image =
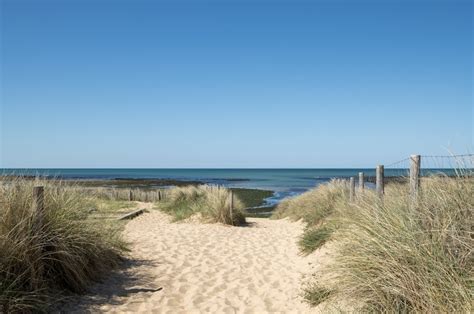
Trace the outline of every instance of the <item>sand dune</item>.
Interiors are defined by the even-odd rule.
[[[128,312],[184,313],[207,312],[232,313],[254,313],[277,312],[288,313],[312,311],[301,299],[301,285],[303,278],[311,273],[311,266],[308,259],[298,254],[296,241],[303,229],[302,223],[285,220],[274,220],[250,218],[248,227],[233,227],[216,224],[203,224],[195,222],[171,223],[170,217],[160,212],[153,210],[128,222],[124,232],[126,240],[131,242],[131,248],[129,266],[95,287],[90,295],[82,298],[69,308],[77,311],[110,312]]]

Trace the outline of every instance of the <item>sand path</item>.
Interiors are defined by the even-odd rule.
[[[216,224],[203,224],[191,222],[181,223],[170,223],[170,217],[156,210],[152,210],[128,222],[124,231],[125,239],[131,243],[131,260],[128,267],[95,287],[91,296],[82,298],[73,308],[77,311],[110,312],[122,313],[128,312],[181,313],[212,312],[227,313],[260,313],[273,312],[290,313],[311,312],[310,308],[302,302],[301,285],[304,276],[311,275],[311,266],[307,259],[298,254],[296,242],[303,229],[303,223],[277,220],[250,218],[248,227],[233,227]]]

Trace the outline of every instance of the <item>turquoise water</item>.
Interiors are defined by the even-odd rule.
[[[0,173],[7,174],[38,175],[43,175],[59,177],[67,179],[112,179],[119,178],[152,179],[197,180],[212,184],[217,184],[229,187],[253,188],[270,190],[275,192],[274,197],[267,200],[271,203],[277,202],[285,197],[297,195],[320,184],[327,182],[333,178],[345,178],[358,175],[359,172],[363,172],[368,176],[375,176],[375,169],[0,169]],[[385,176],[391,176],[402,175],[406,174],[406,170],[394,169],[385,169]],[[432,168],[430,172],[441,171]],[[442,172],[452,172],[451,168]]]

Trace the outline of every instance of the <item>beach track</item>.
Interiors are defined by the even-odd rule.
[[[299,254],[296,243],[303,230],[303,222],[292,222],[286,219],[274,220],[259,218],[248,218],[249,224],[243,227],[234,227],[218,224],[205,224],[194,221],[172,222],[170,216],[156,210],[151,210],[127,223],[124,232],[125,240],[130,243],[131,251],[125,266],[101,283],[94,286],[89,294],[70,305],[69,311],[115,312],[180,313],[210,312],[217,313],[301,313],[310,311],[309,306],[303,302],[301,287],[305,277],[312,272],[307,259]],[[140,208],[151,207],[151,204],[141,203]]]

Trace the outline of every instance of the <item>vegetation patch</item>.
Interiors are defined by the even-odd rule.
[[[326,226],[322,226],[318,227],[312,227],[305,230],[298,243],[301,251],[306,254],[310,254],[311,253],[322,246],[330,239],[333,229]]]
[[[222,187],[214,186],[202,185],[200,186],[177,187],[167,191],[166,196],[163,201],[156,203],[157,208],[165,212],[174,216],[175,220],[180,220],[185,219],[195,214],[200,214],[203,218],[209,222],[218,222],[231,225],[240,225],[245,224],[245,217],[244,206],[238,197],[234,194],[232,210],[231,209],[231,195],[230,190]]]
[[[98,212],[105,213],[112,213],[121,212],[125,210],[129,210],[137,207],[137,203],[133,201],[111,200],[98,199],[95,205],[95,210],[96,208]]]
[[[93,282],[100,279],[105,274],[120,263],[122,252],[125,248],[116,228],[101,221],[88,221],[89,210],[96,200],[87,198],[57,181],[46,180],[25,180],[19,178],[0,183],[0,312],[24,312],[47,311],[53,302],[58,301],[58,295],[64,292],[81,293]],[[44,210],[40,213],[33,210],[33,186],[44,186]]]
[[[370,188],[358,196],[352,204],[348,202],[344,184],[335,181],[317,188],[293,199],[285,201],[283,205],[278,207],[274,217],[289,217],[306,221],[308,228],[299,243],[303,252],[310,253],[330,239],[336,243],[331,262],[322,266],[319,272],[327,279],[323,285],[328,289],[322,289],[315,285],[306,290],[305,297],[312,306],[321,303],[331,295],[336,299],[345,300],[357,305],[362,312],[472,313],[472,301],[474,269],[472,254],[474,250],[474,181],[470,170],[460,171],[458,177],[426,177],[421,179],[421,190],[416,203],[412,205],[407,184],[392,182],[386,186],[383,203]]]
[[[294,220],[302,219],[307,223],[309,227],[316,226],[320,224],[328,217],[332,214],[340,202],[346,202],[347,197],[346,197],[344,181],[334,180],[329,183],[321,185],[314,189],[308,191],[296,197],[283,200],[277,207],[272,217],[277,219],[280,218],[288,217]]]
[[[340,296],[349,295],[360,300],[366,300],[365,309],[371,311],[385,310],[407,312],[452,313],[472,312],[472,282],[474,266],[472,255],[474,247],[473,231],[474,189],[474,179],[461,177],[454,178],[440,177],[422,178],[422,192],[415,207],[410,207],[410,196],[405,184],[392,184],[387,187],[383,204],[377,201],[374,193],[366,193],[355,206],[339,207],[337,217],[340,226],[333,238],[340,243],[340,249],[336,252],[333,264],[326,270],[335,275],[335,285]]]
[[[312,306],[316,306],[324,302],[329,299],[332,294],[332,291],[328,289],[322,287],[315,284],[312,284],[304,289],[304,295],[303,295],[306,302],[307,302]]]

